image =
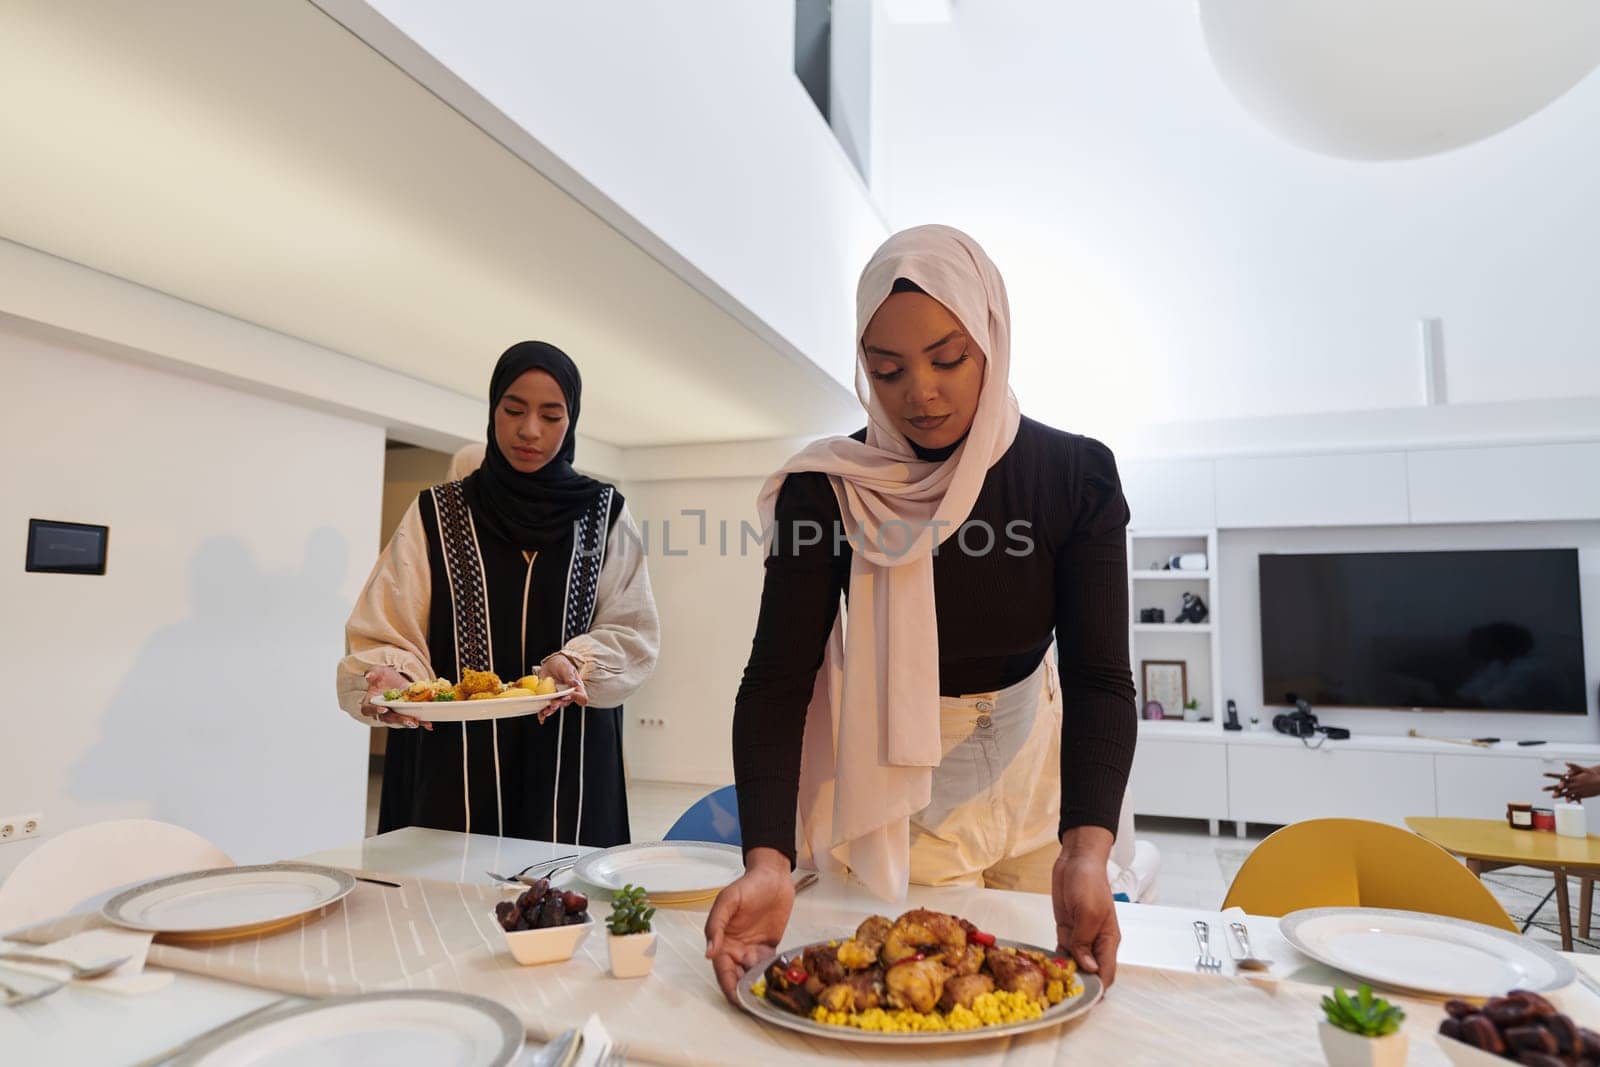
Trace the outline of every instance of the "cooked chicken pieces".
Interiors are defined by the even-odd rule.
[[[766,996],[781,1007],[804,1016],[816,1008],[825,1010],[827,1022],[877,1026],[883,1019],[862,1015],[880,1008],[893,1012],[948,1013],[960,1007],[978,1013],[979,1024],[968,1015],[959,1025],[991,1025],[999,1012],[1007,1018],[1027,1005],[988,994],[1021,994],[1045,1009],[1066,999],[1075,988],[1075,964],[1036,950],[998,947],[995,938],[962,918],[926,909],[913,909],[893,921],[876,915],[862,922],[850,939],[830,944],[816,944],[768,969]],[[907,1019],[890,1020],[905,1027]]]
[[[863,1012],[884,1006],[886,992],[883,972],[875,968],[871,970],[853,973],[847,977],[845,981],[828,986],[818,997],[818,1002],[832,1011]]]
[[[884,963],[892,965],[919,954],[931,956],[938,955],[953,967],[960,962],[967,946],[967,935],[959,920],[953,916],[924,909],[917,909],[904,914],[896,921],[886,937],[882,951]]]
[[[814,994],[824,988],[843,982],[846,977],[846,970],[840,963],[838,956],[839,949],[824,944],[811,946],[804,950],[802,967],[812,980],[808,983]]]
[[[466,669],[463,674],[459,689],[461,694],[470,699],[473,695],[483,693],[498,693],[502,687],[501,679],[493,672],[480,671]]]
[[[1041,1003],[1045,1003],[1045,972],[1037,962],[1011,949],[997,949],[988,953],[987,962],[989,969],[994,976],[997,988],[1010,992],[1020,992]]]
[[[891,921],[881,916],[871,916],[860,924],[853,938],[844,942],[839,948],[838,959],[843,966],[853,970],[860,970],[876,966],[879,954],[892,926]]]
[[[957,1006],[970,1008],[977,996],[994,991],[994,982],[988,975],[974,974],[955,976],[946,983],[939,1004],[940,1009],[947,1012]]]
[[[888,969],[886,979],[889,1006],[897,1008],[906,1008],[920,1012],[930,1012],[935,1008],[952,973],[942,962],[935,958],[900,963]]]
[[[985,951],[983,947],[976,944],[967,944],[961,956],[953,965],[953,970],[957,976],[965,976],[976,975],[982,970],[985,959]]]

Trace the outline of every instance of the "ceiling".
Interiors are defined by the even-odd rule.
[[[574,357],[585,375],[583,431],[594,438],[623,447],[801,436],[852,426],[860,414],[854,397],[817,367],[776,350],[306,0],[178,0],[133,4],[120,0],[6,0],[0,20],[0,236],[467,395],[482,396],[497,354],[517,339],[538,338],[556,342]]]

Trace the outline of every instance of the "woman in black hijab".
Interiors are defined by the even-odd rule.
[[[372,573],[347,625],[348,654],[339,666],[340,705],[363,722],[398,727],[389,737],[380,806],[379,832],[411,825],[600,846],[629,841],[623,766],[621,704],[650,675],[659,646],[658,623],[639,534],[615,487],[580,474],[572,467],[582,390],[578,369],[559,348],[525,340],[503,353],[490,380],[491,413],[484,462],[464,479],[429,488],[412,504]],[[536,670],[577,691],[539,715],[433,727],[369,703],[384,690],[435,677],[457,679],[465,669],[491,670],[509,682]]]

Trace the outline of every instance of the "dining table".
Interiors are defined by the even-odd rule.
[[[1117,903],[1121,937],[1117,979],[1097,1008],[1058,1028],[968,1043],[886,1047],[795,1034],[765,1024],[724,1001],[704,954],[703,928],[710,900],[662,906],[655,915],[660,947],[652,974],[637,980],[609,976],[605,932],[596,928],[569,962],[518,967],[493,925],[492,901],[510,895],[489,876],[589,853],[579,846],[408,827],[331,850],[286,859],[338,868],[366,878],[347,899],[293,928],[200,949],[153,945],[146,970],[172,972],[171,980],[153,991],[123,996],[77,982],[32,1003],[0,1009],[0,1064],[131,1065],[275,1002],[330,993],[435,988],[488,995],[516,1013],[529,1034],[525,1062],[550,1038],[596,1017],[614,1041],[628,1045],[628,1063],[705,1064],[872,1061],[1026,1065],[1093,1062],[1312,1065],[1324,1063],[1317,1036],[1320,996],[1334,985],[1354,989],[1358,980],[1304,956],[1283,937],[1276,917],[1145,903]],[[847,935],[867,915],[920,906],[957,914],[1002,937],[1047,946],[1055,944],[1053,913],[1047,896],[974,887],[910,887],[905,902],[889,905],[846,877],[825,875],[797,895],[785,945]],[[1443,1016],[1442,998],[1392,994],[1406,1008],[1413,1066],[1448,1063],[1432,1036]],[[1578,1023],[1600,1029],[1599,956],[1566,954],[1582,980],[1551,996]],[[1273,961],[1268,973],[1237,970],[1226,927],[1235,920],[1246,925],[1255,955]],[[63,932],[101,922],[96,909],[108,894],[80,905],[58,921]],[[1194,923],[1208,923],[1220,968],[1198,968]],[[350,915],[382,916],[383,938],[351,933]]]

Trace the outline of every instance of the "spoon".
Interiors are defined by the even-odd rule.
[[[1233,959],[1237,970],[1250,971],[1264,971],[1271,968],[1273,961],[1267,959],[1255,957],[1251,950],[1248,931],[1244,924],[1237,922],[1231,922],[1229,927],[1244,955]]]

